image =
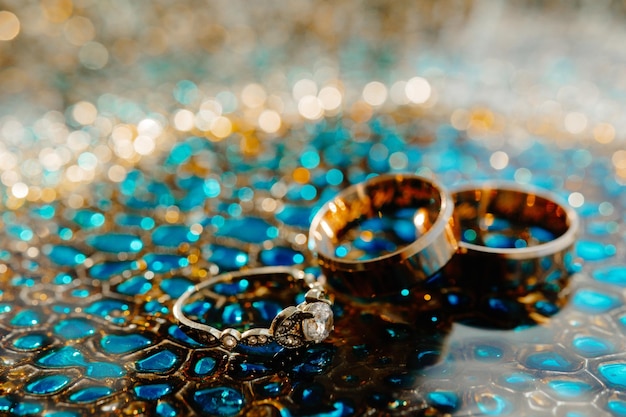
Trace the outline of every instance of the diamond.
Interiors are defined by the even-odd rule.
[[[327,304],[323,302],[315,302],[307,305],[303,310],[313,315],[313,317],[302,320],[302,328],[305,339],[311,341],[318,343],[328,337],[333,328],[333,313],[331,307]]]

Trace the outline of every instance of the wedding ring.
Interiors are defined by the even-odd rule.
[[[182,330],[195,340],[207,345],[219,345],[231,351],[240,344],[253,347],[266,345],[273,342],[287,348],[297,348],[312,343],[318,343],[328,337],[333,328],[333,314],[330,300],[326,298],[323,284],[313,275],[298,269],[289,267],[264,267],[236,272],[229,272],[212,277],[194,286],[181,295],[173,306],[173,314]],[[234,288],[252,289],[246,292],[258,298],[270,297],[275,289],[259,284],[265,280],[273,283],[283,280],[289,285],[302,285],[305,290],[304,301],[296,306],[290,306],[277,313],[269,327],[255,327],[250,323],[247,330],[232,328],[219,329],[206,323],[191,319],[187,314],[187,309],[191,306],[190,302],[198,298],[211,301],[213,306],[220,308],[230,301],[236,303],[242,302],[245,295],[238,295]],[[226,288],[225,292],[216,288],[220,285]],[[254,305],[256,303],[248,299],[248,304]]]
[[[402,293],[436,273],[451,259],[458,247],[458,228],[453,216],[453,206],[451,198],[447,191],[435,181],[412,174],[388,174],[374,177],[364,182],[348,187],[327,203],[317,212],[312,221],[309,232],[309,248],[316,253],[319,265],[334,290],[344,294],[366,299]]]
[[[452,189],[451,193],[455,203],[455,216],[460,225],[462,237],[458,255],[444,269],[445,275],[461,284],[471,280],[485,287],[489,286],[503,290],[518,290],[522,293],[539,286],[551,285],[558,289],[562,289],[568,278],[575,269],[574,246],[580,223],[577,213],[556,195],[551,192],[525,185],[502,181],[470,183]]]

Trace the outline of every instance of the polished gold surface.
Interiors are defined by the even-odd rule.
[[[321,208],[312,221],[309,236],[311,249],[316,252],[319,264],[334,289],[339,292],[360,298],[369,299],[401,292],[419,283],[435,273],[445,265],[457,250],[458,226],[452,215],[453,211],[450,196],[437,182],[413,174],[390,174],[379,176],[347,188]],[[393,250],[368,259],[353,259],[348,256],[338,257],[336,250],[345,239],[354,239],[354,230],[365,221],[377,218],[383,219],[387,214],[404,209],[411,209],[417,237],[413,242],[399,246]]]
[[[538,290],[543,294],[552,293],[555,298],[564,295],[563,291],[576,267],[574,249],[580,221],[576,212],[556,195],[546,190],[499,181],[495,182],[474,183],[456,187],[451,193],[455,203],[455,215],[460,225],[463,239],[459,244],[459,252],[442,271],[451,285],[473,283],[488,292],[495,288],[501,293],[510,293],[535,301],[531,294]]]
[[[475,183],[458,186],[451,191],[455,206],[455,212],[463,230],[475,230],[478,242],[473,243],[465,241],[460,243],[461,251],[475,251],[499,254],[511,259],[529,259],[566,250],[574,244],[580,221],[576,212],[556,195],[548,191],[526,185],[522,186],[515,183],[502,181]],[[526,242],[523,247],[506,248],[485,246],[484,238],[497,218],[506,221],[511,228],[506,233],[515,234]],[[547,241],[533,240],[529,232],[530,227],[541,227],[553,235],[554,239]]]

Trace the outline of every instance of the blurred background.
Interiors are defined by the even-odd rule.
[[[18,1],[0,1],[0,184],[3,206],[16,209],[28,201],[54,201],[101,179],[119,184],[134,167],[152,167],[182,139],[192,134],[216,142],[234,141],[246,157],[259,157],[270,143],[286,141],[292,129],[334,118],[347,126],[355,138],[368,135],[368,121],[381,115],[395,122],[420,119],[422,126],[448,125],[486,147],[492,169],[500,171],[539,140],[564,149],[580,149],[578,167],[585,168],[595,155],[606,159],[612,184],[626,185],[626,150],[622,150],[626,125],[626,99],[624,3],[617,1],[517,1],[463,0],[392,2],[377,0],[347,1],[286,1],[275,4],[260,4],[243,1],[181,1],[173,5],[168,1],[66,0]],[[567,188],[579,192],[581,178],[569,176]]]

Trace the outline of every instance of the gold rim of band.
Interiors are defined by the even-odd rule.
[[[313,218],[309,231],[309,249],[316,254],[321,268],[336,290],[344,290],[355,296],[371,298],[377,295],[386,294],[405,289],[420,282],[439,271],[452,257],[458,249],[458,228],[453,216],[454,208],[451,196],[437,181],[414,174],[387,174],[377,176],[344,189],[330,201],[326,202]],[[439,205],[436,209],[436,218],[430,220],[430,226],[414,241],[388,254],[365,260],[348,260],[339,258],[334,254],[339,236],[354,221],[366,216],[366,212],[378,203],[373,203],[380,195],[375,194],[380,191],[386,199],[399,199],[398,208],[415,208],[417,217],[419,207],[411,205],[400,205],[407,199],[403,192],[407,188],[411,190],[425,188]],[[355,281],[345,286],[341,281]]]
[[[556,194],[541,188],[529,185],[521,185],[515,182],[490,180],[481,182],[469,182],[452,187],[450,193],[455,203],[455,217],[462,224],[461,216],[457,213],[460,209],[459,200],[460,195],[474,193],[476,201],[482,200],[480,204],[484,209],[490,202],[488,197],[483,197],[490,194],[513,193],[525,198],[528,206],[535,203],[538,196],[547,203],[556,205],[555,212],[562,212],[561,217],[567,229],[554,239],[545,243],[519,248],[495,248],[463,241],[459,241],[460,251],[468,250],[485,253],[489,253],[510,259],[519,260],[538,258],[565,251],[572,247],[579,232],[580,220],[575,210]]]

